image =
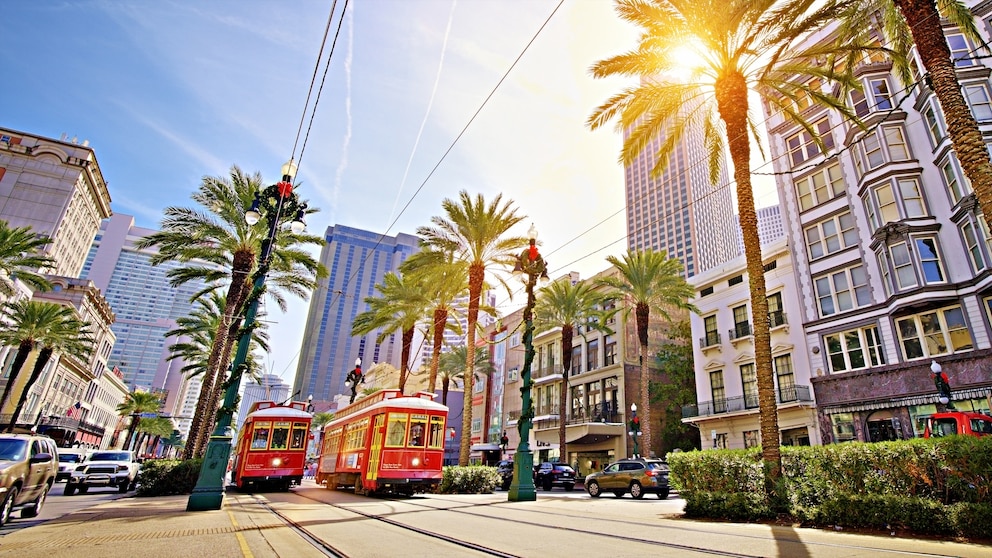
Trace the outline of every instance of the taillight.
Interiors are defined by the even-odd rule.
[[[651,477],[652,477],[656,476],[657,472],[651,469],[647,469],[645,472],[645,475]]]

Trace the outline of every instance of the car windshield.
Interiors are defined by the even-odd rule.
[[[0,461],[14,461],[21,460],[24,458],[27,448],[27,441],[22,439],[0,439]]]
[[[569,472],[573,472],[573,470],[570,466],[564,465],[556,465],[554,468],[559,471]]]
[[[61,462],[70,463],[76,463],[82,461],[82,456],[79,454],[59,454],[57,459]]]
[[[95,452],[90,456],[89,461],[130,461],[130,454],[127,452]]]

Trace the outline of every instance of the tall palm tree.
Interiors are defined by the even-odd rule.
[[[468,293],[468,262],[454,258],[454,253],[433,249],[428,247],[411,256],[400,265],[399,270],[405,276],[419,277],[418,283],[422,284],[426,298],[433,307],[431,311],[432,317],[429,332],[433,337],[432,354],[429,367],[430,371],[428,388],[431,393],[435,392],[441,352],[443,348],[444,332],[449,329],[461,334],[459,323],[455,321],[449,322],[449,317],[456,312],[455,302]]]
[[[492,368],[487,350],[476,350],[473,356],[474,366],[472,367],[473,373],[466,375],[466,361],[468,350],[465,345],[458,345],[442,353],[440,358],[439,371],[442,387],[442,404],[446,405],[447,396],[452,380],[456,386],[460,385],[464,388],[466,378],[480,379],[489,375]]]
[[[7,382],[0,400],[0,408],[5,407],[24,364],[29,356],[39,345],[43,346],[52,328],[66,318],[67,313],[73,312],[65,306],[58,304],[33,300],[18,300],[5,302],[2,313],[6,319],[0,321],[0,345],[17,347]]]
[[[428,247],[455,254],[456,258],[468,263],[469,291],[465,367],[470,368],[475,361],[477,324],[481,297],[487,269],[495,267],[504,269],[513,265],[521,248],[530,243],[529,239],[522,236],[507,236],[510,229],[525,218],[517,214],[512,202],[503,202],[502,195],[498,195],[488,204],[480,193],[474,199],[464,190],[459,193],[458,201],[447,198],[441,203],[446,215],[431,217],[432,226],[419,226],[417,233]],[[465,379],[464,408],[459,458],[459,465],[468,466],[471,443],[472,400],[473,374],[468,374]],[[506,282],[496,277],[504,286]]]
[[[696,310],[688,301],[696,293],[681,275],[683,268],[680,260],[667,258],[666,253],[649,250],[629,251],[621,258],[609,255],[606,260],[615,267],[619,274],[600,278],[596,283],[609,289],[624,302],[623,309],[627,316],[633,310],[640,352],[640,421],[645,454],[650,455],[653,425],[651,418],[650,399],[648,328],[652,312],[659,314],[666,320],[670,320],[669,309]]]
[[[596,78],[619,75],[642,78],[639,85],[622,90],[596,109],[587,122],[594,130],[617,118],[619,127],[629,131],[623,145],[622,160],[630,164],[659,134],[665,134],[657,156],[656,173],[667,167],[670,155],[689,130],[702,130],[704,142],[710,149],[710,177],[715,183],[725,146],[729,145],[750,290],[759,399],[762,451],[766,472],[766,494],[772,498],[781,472],[781,461],[764,276],[751,181],[749,133],[758,129],[749,106],[749,89],[758,92],[769,106],[780,111],[812,134],[822,150],[826,150],[814,127],[796,110],[795,100],[804,95],[855,120],[855,116],[842,98],[823,93],[821,82],[836,82],[843,92],[858,86],[850,71],[867,53],[883,50],[865,30],[842,37],[843,44],[800,45],[809,34],[835,23],[851,3],[843,0],[617,0],[619,16],[643,28],[636,50],[597,62],[591,70]],[[679,48],[694,48],[702,58],[685,82],[661,79],[685,62]],[[845,59],[847,72],[839,73],[834,70],[834,60]]]
[[[85,323],[78,316],[75,308],[51,303],[45,303],[58,308],[48,308],[51,317],[47,322],[48,326],[36,337],[36,345],[40,350],[30,374],[21,391],[6,431],[12,432],[27,399],[29,391],[38,379],[54,353],[75,358],[81,361],[87,360],[92,352],[94,340]]]
[[[41,252],[50,241],[49,237],[42,235],[38,235],[32,232],[30,227],[17,227],[11,228],[6,221],[0,221],[0,279],[0,293],[9,296],[14,294],[13,286],[6,278],[15,277],[36,290],[45,291],[51,289],[51,283],[42,275],[36,271],[49,267],[53,264],[53,260]]]
[[[126,450],[130,449],[132,438],[141,421],[141,414],[146,413],[159,412],[162,403],[158,394],[141,391],[135,391],[127,394],[124,401],[117,406],[116,410],[120,416],[130,416],[132,419],[128,430],[127,437],[123,449]]]
[[[401,394],[405,388],[413,340],[417,325],[425,319],[429,302],[424,293],[424,285],[414,276],[400,276],[391,272],[384,275],[382,283],[375,286],[380,296],[367,297],[365,301],[370,309],[355,316],[352,326],[352,336],[361,336],[379,330],[376,341],[380,343],[387,337],[397,331],[401,332],[401,362],[398,386]]]
[[[171,418],[158,417],[143,419],[137,427],[137,431],[140,435],[140,442],[135,444],[134,448],[136,453],[149,453],[155,456],[160,440],[164,438],[168,439],[173,433],[173,424]]]
[[[914,81],[908,64],[909,50],[914,44],[927,75],[927,83],[939,101],[944,114],[949,137],[965,175],[971,183],[983,214],[992,217],[992,162],[981,132],[962,91],[945,34],[942,21],[946,19],[955,25],[977,45],[984,45],[984,40],[979,33],[972,13],[962,0],[863,0],[853,5],[845,17],[846,26],[844,32],[858,25],[864,25],[864,14],[879,14],[878,22],[890,46],[904,56],[895,58],[897,72],[907,85]]]
[[[585,328],[602,332],[606,334],[613,334],[613,330],[606,325],[606,321],[614,312],[603,310],[610,297],[590,281],[580,281],[573,284],[567,277],[557,280],[540,290],[537,297],[534,312],[534,326],[537,333],[557,327],[561,327],[562,380],[559,396],[559,455],[564,462],[567,458],[566,433],[566,414],[569,386],[568,381],[570,369],[574,335],[578,327],[581,336],[585,338]]]
[[[194,297],[226,287],[225,310],[212,343],[200,396],[190,430],[190,441],[183,453],[186,459],[205,451],[205,445],[193,441],[204,439],[213,426],[208,420],[216,406],[215,386],[225,378],[233,347],[237,340],[243,314],[248,304],[262,244],[269,234],[265,227],[252,227],[245,222],[244,214],[264,185],[260,173],[249,175],[232,165],[229,178],[205,176],[192,198],[202,209],[172,207],[166,208],[161,230],[135,242],[139,249],[157,248],[157,252],[151,259],[153,266],[173,260],[187,264],[167,272],[173,287],[194,280],[202,280],[207,286]],[[303,246],[323,246],[323,238],[281,228],[273,246],[266,281],[266,293],[285,311],[284,291],[304,298],[316,286],[317,280],[327,275],[327,271]],[[279,224],[286,224],[296,217],[293,211],[282,211]],[[314,213],[316,209],[308,208],[305,213]]]

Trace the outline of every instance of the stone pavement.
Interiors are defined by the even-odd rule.
[[[60,558],[164,558],[205,556],[222,558],[307,557],[327,556],[280,518],[249,495],[227,492],[222,510],[187,512],[188,495],[147,498],[123,498],[93,506],[29,528],[10,533],[0,539],[0,556]]]

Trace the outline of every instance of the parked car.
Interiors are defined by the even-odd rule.
[[[641,499],[645,493],[656,493],[659,499],[666,499],[669,495],[669,467],[665,461],[656,459],[633,458],[635,459],[622,459],[609,465],[602,471],[588,475],[585,480],[585,488],[591,497],[598,498],[603,491],[612,492],[616,497],[620,497],[629,492],[634,499]]]
[[[65,496],[70,496],[77,492],[84,495],[90,487],[115,487],[122,493],[135,488],[139,467],[133,452],[124,450],[112,450],[110,451],[95,451],[88,456],[73,470],[64,490]]]
[[[555,486],[561,486],[567,491],[573,491],[576,480],[576,474],[574,469],[567,464],[561,463],[544,462],[539,465],[535,472],[534,478],[535,486],[540,487],[549,492]]]
[[[503,460],[498,463],[497,468],[498,473],[502,476],[502,482],[501,486],[503,490],[508,490],[512,483],[514,471],[514,461],[510,460]]]
[[[71,471],[83,461],[88,451],[76,448],[57,448],[58,454],[58,470],[56,478],[56,482],[61,482],[68,479],[71,475]]]
[[[35,517],[40,513],[49,491],[55,482],[57,471],[56,443],[48,437],[23,434],[0,434],[0,525],[4,525],[9,521],[14,510],[20,508],[20,517],[24,518]]]

